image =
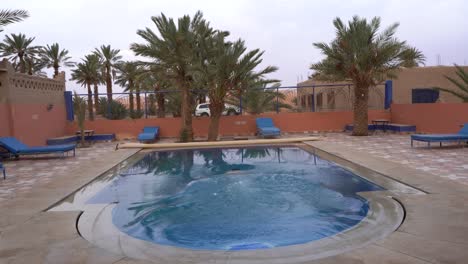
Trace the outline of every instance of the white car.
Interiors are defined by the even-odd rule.
[[[207,117],[211,115],[210,112],[209,103],[201,103],[203,104],[198,104],[195,110],[195,116],[205,116]],[[234,115],[238,115],[240,114],[240,110],[239,107],[233,105],[225,104],[225,108],[222,114],[225,115],[230,115],[230,116]]]

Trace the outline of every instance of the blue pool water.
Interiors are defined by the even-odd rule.
[[[331,162],[319,158],[297,147],[255,147],[257,148],[231,149],[186,150],[150,153],[116,178],[112,183],[97,194],[87,203],[117,203],[113,211],[113,223],[123,232],[133,237],[160,244],[195,249],[222,250],[242,250],[285,246],[309,242],[336,234],[357,224],[367,215],[368,207],[367,201],[355,193],[363,191],[383,190],[382,188],[367,181]]]

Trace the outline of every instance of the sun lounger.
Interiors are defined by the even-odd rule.
[[[413,148],[413,141],[418,141],[427,142],[429,147],[431,142],[439,142],[441,147],[443,142],[456,142],[461,143],[468,142],[468,123],[466,123],[463,127],[458,133],[454,134],[415,134],[411,135],[411,145]]]
[[[141,132],[138,136],[138,140],[141,142],[152,142],[156,141],[159,137],[159,126],[154,126],[156,127],[144,127],[142,133]]]
[[[271,118],[256,118],[257,133],[259,136],[268,137],[276,136],[280,136],[281,132],[282,131],[278,128],[274,126],[273,121]]]
[[[9,151],[12,156],[18,157],[22,155],[50,154],[51,153],[62,153],[64,156],[66,152],[73,151],[73,156],[75,156],[75,151],[76,145],[74,144],[61,145],[45,146],[35,146],[31,147],[24,144],[15,138],[13,137],[2,137],[0,140],[0,146]]]
[[[2,163],[0,163],[0,169],[3,173],[3,178],[6,179],[6,171]]]

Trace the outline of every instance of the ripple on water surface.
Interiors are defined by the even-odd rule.
[[[355,175],[333,163],[320,159],[305,151],[298,148],[250,148],[238,149],[156,152],[150,153],[107,187],[90,200],[91,203],[118,202],[113,212],[113,222],[122,231],[133,237],[161,244],[196,249],[225,250],[243,250],[267,248],[305,243],[336,234],[357,224],[366,216],[368,209],[367,201],[355,194],[360,191],[382,190],[381,188]]]

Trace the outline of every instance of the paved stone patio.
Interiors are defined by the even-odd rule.
[[[436,144],[431,148],[427,148],[426,144],[421,142],[415,143],[415,147],[411,149],[409,135],[386,134],[380,133],[366,137],[354,137],[344,133],[328,133],[323,135],[324,141],[333,142],[342,146],[348,148],[404,165],[408,167],[468,185],[468,147],[463,148],[456,145],[448,145],[441,148]],[[51,158],[43,155],[39,157],[23,158],[16,160],[9,160],[4,162],[7,172],[7,180],[0,180],[0,201],[13,198],[20,193],[29,191],[36,183],[46,183],[74,168],[78,168],[82,162],[97,159],[107,153],[115,150],[116,142],[96,143],[89,148],[77,148],[76,157],[58,158]],[[169,142],[172,140],[163,140]]]
[[[363,165],[372,170],[426,191],[427,195],[414,195],[402,193],[393,193],[392,197],[403,204],[406,212],[406,219],[396,231],[384,239],[356,250],[314,261],[305,261],[300,263],[319,264],[355,263],[360,264],[383,263],[393,264],[402,263],[428,264],[433,263],[465,263],[468,258],[468,209],[465,204],[468,197],[467,172],[468,148],[450,147],[427,149],[424,144],[411,149],[408,135],[379,134],[367,137],[353,137],[340,133],[323,134],[323,141],[313,141],[307,143],[333,155],[344,157],[353,163]],[[4,162],[8,175],[7,179],[0,182],[0,207],[3,213],[0,218],[0,263],[149,263],[136,260],[101,249],[82,238],[78,233],[75,226],[79,212],[56,212],[44,211],[48,207],[135,153],[138,149],[125,149],[114,151],[116,143],[98,143],[87,149],[78,149],[76,157],[47,159],[42,158],[13,160]],[[227,259],[226,261],[209,263],[254,263],[242,260]],[[194,254],[194,258],[181,260],[176,263],[198,263]],[[273,263],[283,264],[289,262],[279,259]]]
[[[329,133],[324,136],[325,141],[329,141],[357,151],[362,152],[412,168],[444,178],[468,185],[468,147],[461,147],[455,144],[444,143],[443,147],[439,147],[438,143],[431,144],[431,148],[427,148],[427,143],[414,141],[414,148],[410,146],[410,135],[386,134],[380,133],[366,137],[354,137],[344,133]]]
[[[72,169],[79,168],[84,161],[89,161],[101,157],[107,153],[115,150],[116,143],[99,143],[87,148],[77,148],[75,158],[71,153],[68,157],[60,158],[57,154],[51,155],[43,155],[28,157],[22,157],[18,160],[8,160],[3,162],[5,166],[7,174],[6,180],[0,181],[0,202],[4,200],[14,198],[21,193],[28,192],[36,185],[40,183],[46,183],[51,181]]]

